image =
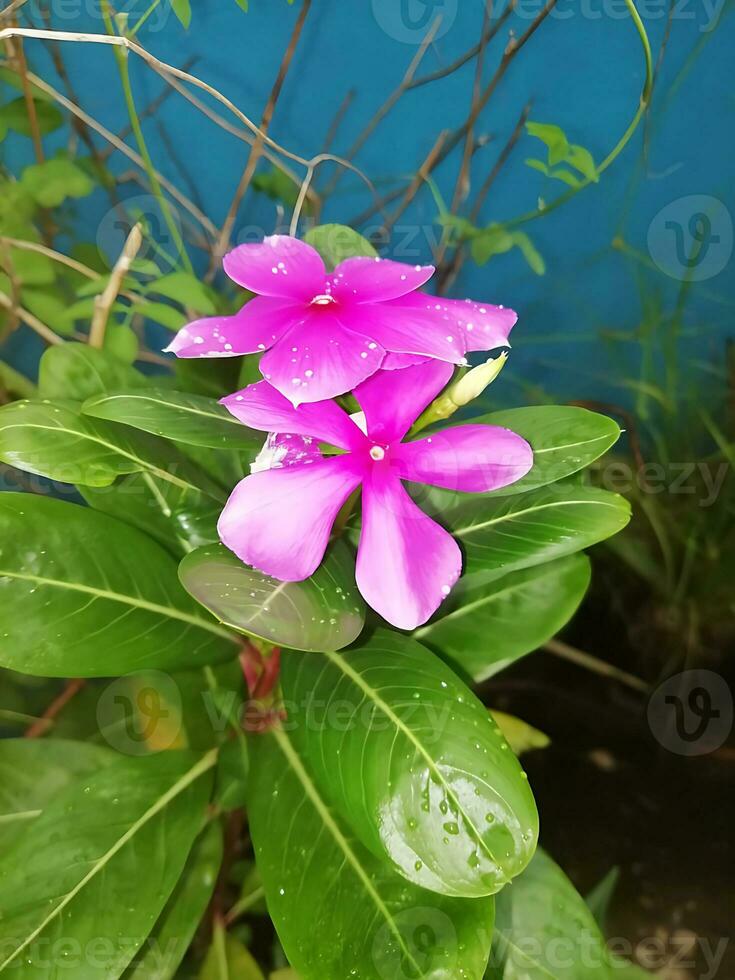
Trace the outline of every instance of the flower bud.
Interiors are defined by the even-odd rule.
[[[507,361],[507,353],[503,352],[496,358],[490,358],[482,364],[468,371],[446,390],[444,394],[458,408],[464,406],[481,395],[486,388],[495,380]]]

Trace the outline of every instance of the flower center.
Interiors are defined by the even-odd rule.
[[[330,304],[336,302],[334,297],[329,294],[325,293],[323,294],[319,294],[314,297],[311,302],[311,305],[316,305],[325,306]]]
[[[373,445],[370,450],[369,454],[372,460],[376,461],[381,461],[385,458],[386,452],[384,448],[377,445]]]

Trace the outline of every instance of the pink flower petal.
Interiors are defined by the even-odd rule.
[[[312,436],[322,441],[347,449],[359,445],[364,441],[364,437],[358,428],[335,402],[329,400],[301,405],[297,408],[267,381],[261,381],[222,399],[221,403],[239,420],[249,427],[267,432],[300,434],[306,436]]]
[[[463,333],[437,316],[433,297],[422,296],[421,304],[409,306],[395,306],[391,303],[369,303],[343,309],[339,314],[344,325],[353,330],[358,330],[374,339],[386,350],[391,352],[435,358],[454,363],[464,362],[465,342]]]
[[[360,484],[361,470],[350,457],[341,456],[317,462],[254,473],[243,480],[235,487],[219,519],[218,532],[222,542],[244,562],[282,581],[300,581],[312,575],[322,560],[336,515],[349,495]]]
[[[329,399],[350,390],[378,369],[385,355],[384,349],[371,338],[345,328],[328,307],[321,307],[308,315],[285,334],[280,342],[262,358],[260,365],[264,377],[295,405]]]
[[[326,271],[322,259],[313,247],[293,237],[284,235],[274,235],[265,238],[262,243],[242,244],[224,256],[223,266],[226,273],[233,281],[254,292],[267,296],[285,297],[308,303],[315,296],[325,292]]]
[[[466,425],[444,430],[429,437],[392,447],[391,458],[398,476],[403,479],[465,492],[485,492],[509,485],[524,476],[533,465],[533,453],[529,444],[521,437],[508,429],[489,425]]]
[[[295,321],[299,311],[294,312],[291,304],[282,300],[266,297],[256,297],[243,306],[239,312],[231,316],[218,316],[199,319],[183,327],[164,351],[174,353],[179,357],[230,357],[265,350],[271,347]]]
[[[517,314],[512,309],[468,300],[448,300],[444,299],[443,303],[449,316],[459,325],[465,336],[467,351],[488,350],[503,346],[509,346],[508,337],[517,320]]]
[[[400,629],[412,630],[428,620],[449,592],[460,574],[462,562],[460,549],[450,534],[421,511],[412,500],[388,467],[374,467],[363,486],[362,526],[356,566],[356,579],[359,590],[371,607],[390,623]]]
[[[434,360],[400,370],[379,371],[353,391],[366,416],[368,433],[371,438],[386,443],[401,440],[416,419],[448,382],[453,372],[453,366],[443,361]]]
[[[380,258],[360,257],[353,257],[340,262],[332,275],[332,293],[340,303],[347,305],[386,301],[407,294],[418,288],[429,280],[435,271],[433,266],[415,266]]]
[[[427,362],[430,358],[420,355],[397,353],[388,352],[384,360],[381,365],[381,370],[399,370],[411,366]]]

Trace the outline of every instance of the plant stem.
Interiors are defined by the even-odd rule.
[[[124,280],[133,260],[139,251],[142,241],[141,226],[139,222],[131,230],[127,238],[122,251],[113,269],[108,282],[102,293],[96,297],[94,305],[94,312],[90,329],[89,340],[89,346],[100,348],[104,345],[105,332],[111,309],[121,290]]]
[[[144,137],[131,86],[127,50],[115,47],[114,52],[120,75],[124,97],[131,127],[145,168],[152,192],[160,208],[166,225],[187,271],[193,274],[193,267],[190,260],[179,229],[164,194]],[[103,15],[108,33],[114,36],[114,29],[108,0],[102,0]]]

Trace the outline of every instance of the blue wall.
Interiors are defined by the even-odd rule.
[[[732,160],[735,156],[732,73],[733,18],[723,12],[716,30],[709,29],[722,0],[679,0],[657,82],[647,164],[641,164],[642,129],[601,181],[552,214],[525,227],[548,262],[544,278],[531,273],[517,251],[494,259],[482,269],[467,263],[453,293],[514,305],[523,317],[516,330],[512,375],[535,380],[553,392],[576,397],[601,397],[599,375],[609,370],[609,352],[598,336],[599,329],[630,329],[641,319],[640,278],[671,303],[682,283],[652,268],[647,243],[649,228],[661,209],[676,201],[674,218],[686,231],[692,205],[679,199],[694,194],[717,198],[713,235],[733,210]],[[427,52],[418,74],[447,65],[479,36],[483,13],[482,0],[314,0],[271,130],[273,138],[306,157],[319,151],[330,123],[348,88],[357,92],[333,148],[343,152],[398,83],[417,49],[410,18],[444,11],[446,29]],[[644,76],[643,53],[623,0],[560,0],[563,17],[548,18],[516,59],[480,119],[477,130],[497,137],[476,154],[472,171],[474,187],[486,176],[526,100],[533,98],[532,119],[561,124],[571,140],[588,147],[598,162],[613,147],[635,111]],[[300,8],[283,0],[251,0],[247,15],[231,0],[193,0],[194,14],[189,32],[158,11],[141,31],[141,42],[160,58],[178,65],[195,54],[195,73],[224,92],[255,120],[260,115]],[[246,145],[216,127],[175,94],[146,126],[158,168],[199,200],[217,224],[223,219],[246,158]],[[413,174],[441,129],[457,127],[467,115],[475,62],[444,80],[408,93],[360,153],[356,162],[382,187]],[[127,121],[110,49],[70,44],[65,50],[74,83],[87,110],[115,131]],[[544,150],[538,142],[525,136],[488,198],[482,221],[502,220],[534,208],[539,194],[550,200],[565,188],[524,166],[523,160]],[[731,262],[693,287],[686,315],[700,355],[714,353],[729,330],[735,293]],[[393,246],[417,248],[416,259],[428,260],[436,207],[426,189],[399,223]],[[347,173],[325,211],[325,220],[347,221],[370,201],[357,177]],[[60,29],[102,31],[91,0],[59,0],[54,26]],[[241,210],[238,227],[255,225],[274,230],[274,203],[251,193]],[[640,8],[657,58],[666,27],[666,0],[650,0]],[[163,83],[146,65],[133,64],[137,103],[142,107],[160,91]],[[80,221],[92,238],[108,205],[100,193],[80,207]],[[459,160],[456,154],[436,174],[442,193],[450,199]],[[519,36],[539,7],[538,0],[519,0],[522,15],[508,21]],[[487,53],[484,79],[490,78],[508,38],[504,29]],[[640,262],[627,259],[609,247],[619,234],[643,255]],[[40,47],[29,41],[26,52],[43,75],[52,76]],[[707,259],[715,269],[727,247],[727,227]],[[163,124],[175,149],[173,157],[160,138],[156,125]],[[661,246],[672,252],[675,232],[669,228],[670,240]],[[654,224],[659,243],[669,234]],[[137,0],[132,8],[138,14],[148,4]]]

